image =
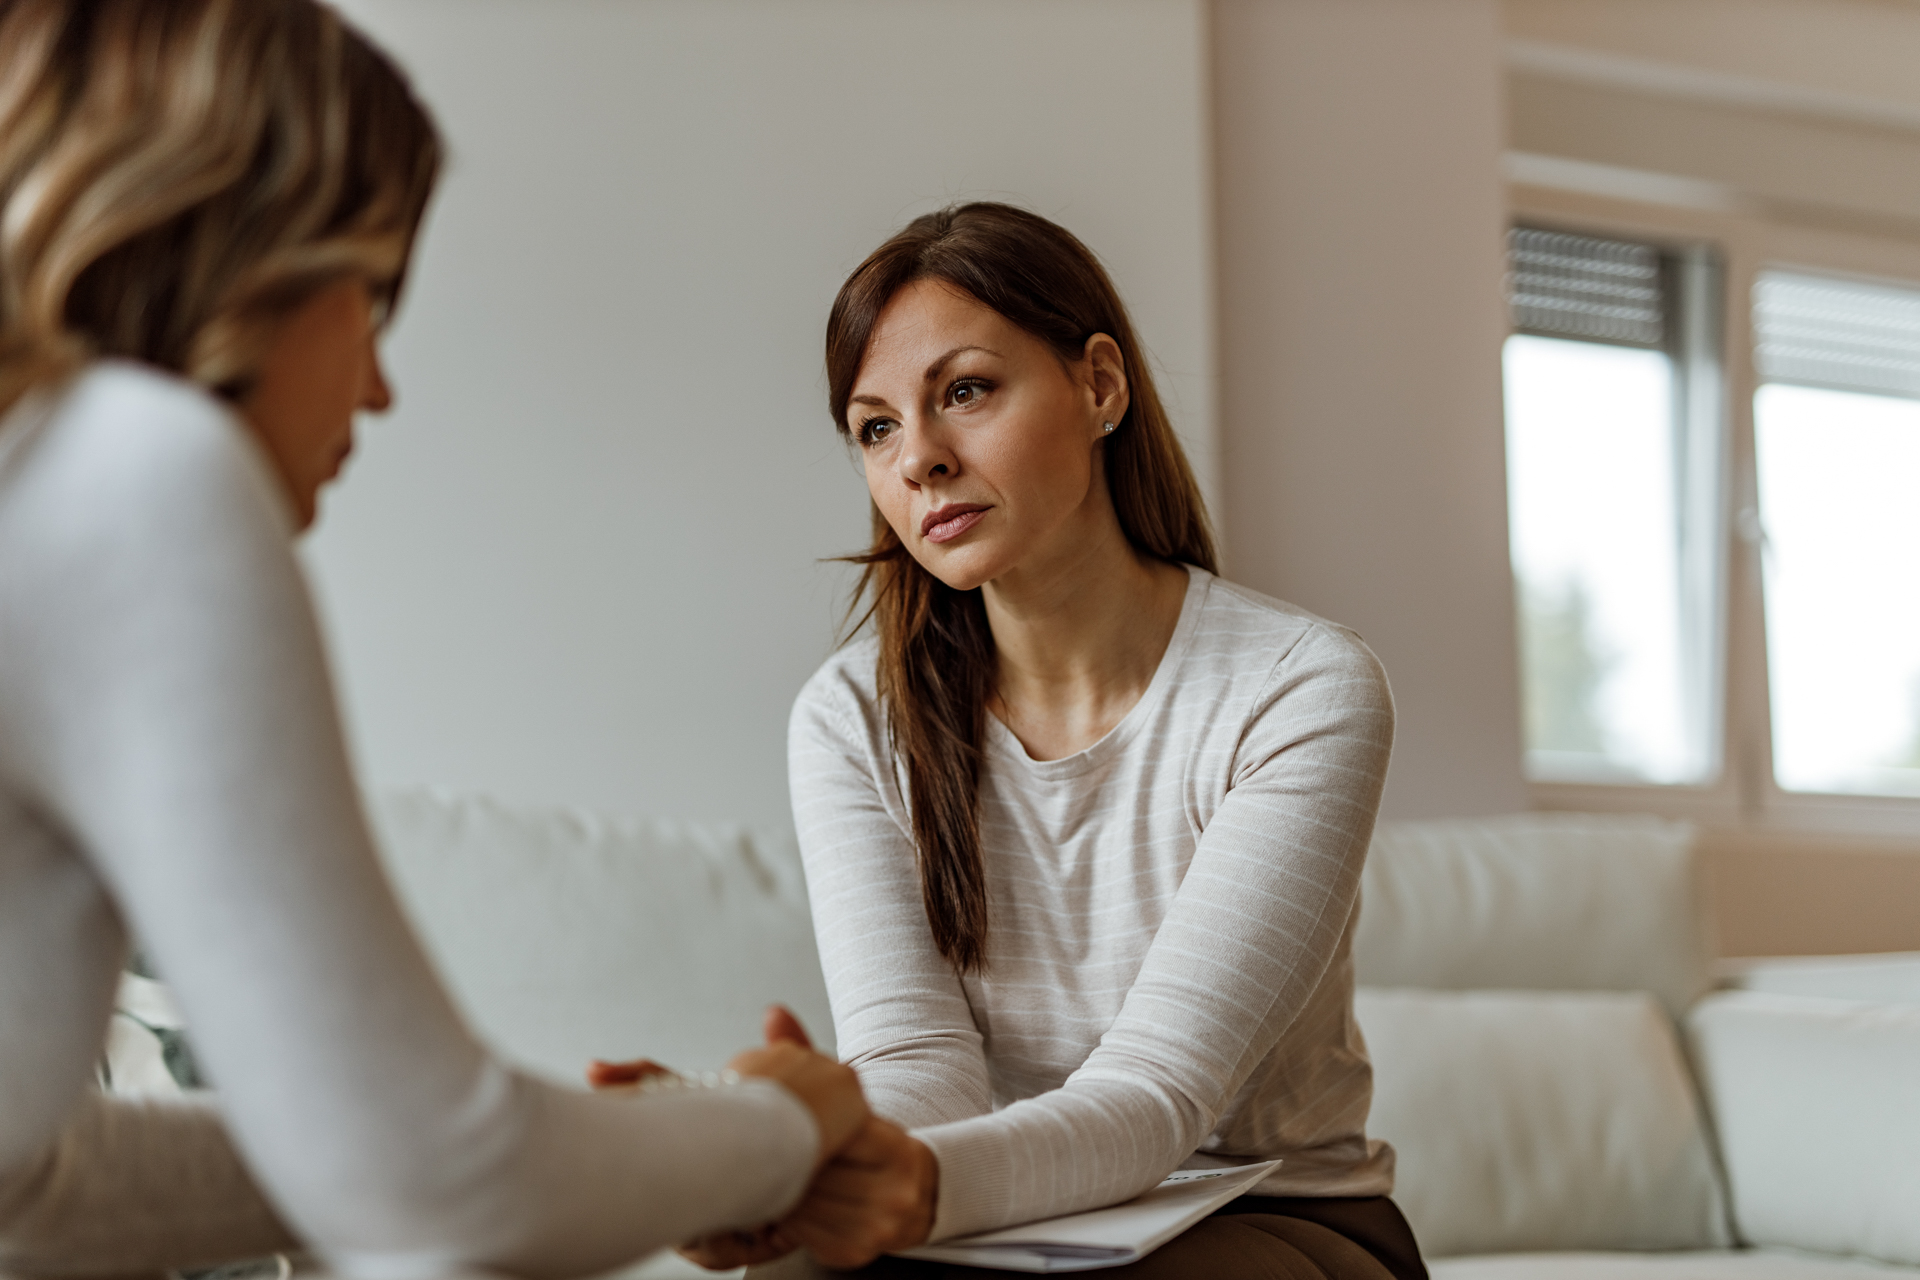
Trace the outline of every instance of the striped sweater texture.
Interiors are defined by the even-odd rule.
[[[1360,876],[1390,753],[1394,711],[1382,668],[1354,633],[1193,568],[1175,633],[1143,698],[1107,736],[1073,757],[1038,763],[989,715],[979,814],[990,889],[988,966],[962,980],[937,953],[922,906],[903,772],[892,755],[875,686],[875,641],[866,638],[837,652],[802,689],[789,726],[792,797],[841,1056],[856,1065],[876,1112],[910,1128],[939,1158],[940,1187],[934,1238],[942,1239],[1121,1201],[1196,1158],[1282,1158],[1261,1195],[1364,1196],[1391,1191],[1393,1151],[1364,1135],[1372,1074],[1353,1014],[1351,944]]]

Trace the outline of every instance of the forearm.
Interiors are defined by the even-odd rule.
[[[914,1135],[933,1152],[941,1170],[933,1238],[943,1239],[1108,1205],[1129,1199],[1156,1184],[1204,1141],[1215,1117],[1185,1099],[1129,1080],[1081,1081],[986,1116],[914,1130]]]
[[[423,1217],[440,1217],[439,1238],[461,1246],[459,1264],[538,1279],[603,1274],[653,1251],[717,1231],[757,1226],[786,1214],[804,1193],[817,1154],[817,1129],[804,1107],[779,1085],[753,1079],[733,1087],[654,1095],[589,1095],[529,1082],[537,1096],[519,1142],[471,1194],[418,1208]],[[379,1258],[341,1257],[342,1270],[392,1272],[392,1255]]]
[[[874,1113],[908,1129],[983,1114],[991,1109],[991,1092],[979,1030],[957,975],[933,945],[926,924],[914,848],[898,808],[899,796],[886,777],[882,747],[833,709],[811,685],[796,705],[790,732],[790,785],[822,967],[832,1004],[839,1053],[858,1070]]]
[[[853,1060],[869,1104],[875,1114],[908,1130],[944,1124],[990,1113],[993,1105],[982,1074],[971,1069],[973,1059],[962,1046],[943,1049],[937,1046],[929,1049],[899,1049]]]

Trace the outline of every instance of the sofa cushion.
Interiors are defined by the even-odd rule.
[[[409,789],[380,796],[372,807],[389,873],[444,977],[480,1033],[511,1057],[554,1078],[577,1083],[588,1058],[650,1056],[680,1069],[712,1069],[759,1039],[763,1010],[771,1001],[789,1004],[829,1052],[833,1031],[792,836],[762,835],[736,825],[617,821],[556,808],[520,809],[481,797]]]
[[[1430,1266],[1432,1280],[1915,1280],[1920,1272],[1865,1260],[1774,1250],[1702,1251],[1679,1253],[1579,1253],[1479,1256],[1440,1260]]]
[[[1747,990],[1887,1003],[1920,1003],[1920,951],[1859,955],[1757,958],[1727,962],[1722,966],[1732,986]]]
[[[1398,1153],[1395,1195],[1427,1254],[1441,1256],[1512,1251],[1707,1248],[1731,1244],[1722,1194],[1692,1084],[1671,1023],[1659,1003],[1646,993],[1451,992],[1361,989],[1355,1005],[1376,1072],[1369,1133],[1392,1143]]]
[[[1677,1019],[1710,986],[1713,951],[1694,865],[1690,827],[1653,818],[1562,814],[1534,814],[1498,818],[1381,824],[1365,870],[1354,952],[1358,981],[1367,985],[1455,989],[1645,990],[1657,993]]]
[[[1709,997],[1689,1017],[1696,1062],[1715,1117],[1739,1230],[1753,1243],[1868,1256],[1920,1267],[1920,1007],[1735,991]]]

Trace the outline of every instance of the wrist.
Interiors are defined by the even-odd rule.
[[[919,1197],[919,1212],[914,1225],[912,1247],[923,1244],[931,1237],[937,1216],[940,1172],[938,1158],[927,1144],[916,1138],[908,1138],[915,1149],[918,1164],[916,1180]]]

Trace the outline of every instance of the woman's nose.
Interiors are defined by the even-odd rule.
[[[369,349],[364,373],[360,408],[370,412],[383,412],[390,408],[394,398],[376,347]]]
[[[945,441],[943,433],[923,426],[909,425],[904,428],[907,434],[906,447],[900,452],[901,474],[911,484],[921,486],[940,478],[950,478],[958,472],[958,461]]]

